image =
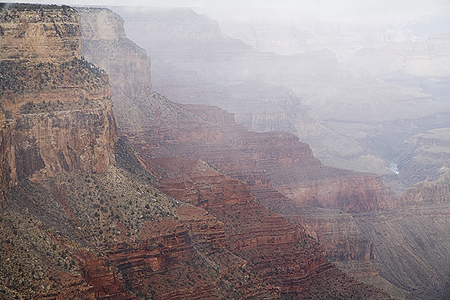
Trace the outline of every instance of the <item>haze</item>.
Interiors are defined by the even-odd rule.
[[[207,14],[218,21],[227,20],[250,20],[270,19],[295,20],[300,16],[315,16],[322,21],[347,21],[381,22],[386,23],[404,21],[418,21],[425,20],[429,22],[431,18],[443,19],[450,14],[450,2],[446,0],[407,0],[393,1],[385,0],[367,1],[349,0],[333,1],[329,0],[309,1],[304,0],[260,1],[234,1],[181,0],[159,1],[155,0],[147,1],[140,0],[126,1],[106,1],[102,0],[88,1],[74,0],[69,3],[60,1],[52,2],[56,4],[81,5],[116,6],[138,6],[161,7],[190,7]],[[47,1],[32,1],[36,3],[50,3]]]
[[[0,275],[0,294],[12,298],[30,298],[40,288],[51,297],[68,298],[54,292],[62,288],[70,295],[85,292],[102,299],[142,297],[164,299],[178,295],[187,299],[197,299],[223,296],[276,299],[333,299],[389,299],[378,290],[354,284],[342,271],[399,299],[449,299],[450,205],[450,18],[448,1],[377,1],[373,2],[341,1],[241,1],[201,1],[74,1],[66,4],[76,8],[30,5],[2,5],[0,17],[1,64],[0,73],[0,137],[0,240],[0,258]]]

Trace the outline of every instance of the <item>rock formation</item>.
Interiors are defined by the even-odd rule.
[[[300,266],[290,254],[288,245],[282,243],[280,231],[275,230],[269,235],[264,224],[251,214],[246,220],[241,209],[248,207],[280,226],[283,220],[253,203],[247,192],[241,189],[243,181],[259,202],[284,215],[293,222],[304,222],[305,232],[299,236],[314,236],[326,250],[328,258],[358,279],[386,289],[394,296],[401,299],[411,297],[446,299],[445,290],[448,266],[445,257],[447,228],[445,224],[446,211],[444,206],[423,206],[436,187],[431,184],[426,193],[420,194],[421,185],[399,198],[393,197],[377,176],[325,167],[312,157],[308,146],[299,142],[294,135],[283,133],[251,133],[233,122],[233,116],[217,108],[205,106],[177,105],[155,93],[126,100],[135,105],[134,112],[121,126],[122,135],[137,149],[160,188],[174,197],[204,208],[224,224],[225,236],[229,236],[228,247],[247,260],[247,267],[288,293],[314,297],[316,286],[308,284],[295,290],[288,280],[303,280],[281,266],[280,260],[290,261],[295,266]],[[428,117],[406,121],[392,120],[375,129],[368,136],[349,127],[344,129],[360,138],[359,142],[377,145],[374,149],[388,153],[390,145],[400,145],[404,139],[403,127],[419,130],[447,122],[448,118],[444,113],[438,118]],[[271,262],[278,266],[279,282],[267,268]],[[445,193],[445,183],[435,191],[443,201]],[[280,243],[279,249],[273,249],[268,241],[272,238]],[[280,257],[274,258],[264,253],[280,250]],[[319,277],[316,281],[322,291],[327,292]],[[292,197],[301,196],[295,201],[282,195],[280,191]],[[385,136],[376,131],[390,132],[392,136]],[[280,229],[289,239],[294,235]],[[393,142],[387,146],[383,138]],[[224,174],[242,182],[235,182]],[[172,67],[172,76],[177,69]],[[175,156],[180,156],[189,160],[183,160]],[[260,225],[256,229],[251,223]],[[350,148],[349,157],[354,154]],[[293,228],[285,224],[285,229]]]
[[[0,293],[2,298],[59,299],[214,299],[228,297],[243,299],[279,299],[294,295],[319,299],[337,295],[359,299],[387,299],[386,293],[357,283],[326,261],[324,252],[316,242],[306,236],[302,229],[258,204],[243,183],[217,172],[203,162],[175,159],[175,165],[138,158],[131,147],[117,137],[108,78],[105,73],[81,57],[78,43],[68,47],[74,52],[59,52],[56,58],[39,50],[42,45],[50,46],[59,36],[65,46],[68,31],[74,40],[80,41],[79,17],[76,11],[67,7],[18,4],[1,7],[2,28],[21,28],[14,42],[5,42],[7,53],[20,41],[20,35],[29,36],[39,28],[48,32],[32,47],[19,48],[20,57],[8,55],[2,58],[2,106],[1,157],[3,197],[0,218]],[[159,120],[160,129],[151,127],[162,134],[172,120],[169,115],[176,111],[188,121],[197,120],[199,125],[205,121],[152,93],[139,101],[142,109],[159,107],[167,116]],[[197,202],[185,196],[190,190],[179,188],[173,195],[177,200],[163,194],[158,187],[171,193],[175,177],[183,182],[192,177],[199,184]],[[117,19],[106,10],[86,11],[92,34],[103,25],[105,19],[115,26]],[[116,85],[113,90],[124,91],[119,97],[145,95],[145,91],[127,94],[133,87]],[[100,37],[102,41],[123,33],[119,24]],[[234,220],[243,212],[250,210],[255,214],[241,219],[252,226],[244,226]],[[214,136],[218,132],[214,125],[204,130]],[[219,208],[226,205],[232,217],[225,216]],[[165,176],[186,166],[178,177]],[[58,23],[59,19],[68,19],[68,26]],[[213,187],[201,182],[208,178]],[[28,16],[36,22],[28,26]],[[273,251],[281,251],[282,255],[273,256]],[[303,242],[301,249],[294,246],[298,242]],[[147,162],[147,171],[140,162]],[[121,78],[118,71],[113,80]],[[48,22],[56,24],[49,28]]]
[[[226,236],[231,250],[247,261],[247,265],[264,281],[279,287],[284,297],[296,297],[301,299],[309,297],[318,298],[328,298],[338,294],[345,298],[351,297],[360,298],[382,298],[387,296],[373,290],[368,290],[347,277],[325,259],[325,254],[314,240],[306,235],[305,231],[297,226],[288,222],[281,216],[260,205],[250,193],[242,182],[229,178],[202,161],[189,161],[177,159],[159,157],[152,159],[147,159],[146,163],[150,168],[164,170],[160,176],[161,190],[174,197],[204,208],[224,223]]]
[[[65,62],[70,58],[80,58],[81,39],[79,22],[80,18],[75,12],[73,8],[66,6],[48,6],[21,4],[16,5],[12,8],[7,4],[2,4],[1,28],[2,48],[2,60],[6,59],[13,60],[29,60],[34,62],[47,63]]]
[[[436,181],[416,184],[396,198],[377,176],[323,166],[312,154],[311,149],[293,134],[284,132],[254,133],[235,123],[234,116],[218,108],[204,105],[178,105],[151,90],[150,63],[144,51],[125,37],[121,17],[105,9],[79,9],[80,15],[68,6],[1,5],[1,40],[5,50],[1,57],[1,122],[0,159],[2,192],[0,222],[0,293],[2,298],[61,299],[213,299],[231,297],[241,299],[327,299],[331,298],[388,299],[387,293],[359,283],[333,265],[329,260],[359,280],[384,289],[396,298],[426,298],[447,299],[448,277],[448,173]],[[441,146],[429,136],[443,135],[439,130],[423,135],[434,145]],[[119,140],[111,101],[118,111]],[[242,87],[232,86],[228,91],[238,98]],[[93,61],[108,72],[109,76],[85,59]],[[210,40],[222,40],[223,36],[212,34]],[[276,101],[286,99],[285,89]],[[287,106],[297,100],[288,97]],[[21,37],[28,42],[20,45]]]
[[[126,37],[123,25],[123,21],[121,17],[109,10],[97,8],[79,8],[77,9],[82,19],[81,25],[82,37],[82,53],[84,57],[107,71],[112,84],[112,94],[114,105],[114,113],[120,128],[125,128],[130,126],[131,119],[140,119],[142,116],[130,100],[139,97],[143,97],[150,94],[151,90],[151,83],[150,60],[146,55],[146,51],[140,48]]]
[[[177,299],[182,295],[185,299],[212,298],[234,295],[246,299],[279,299],[279,290],[274,286],[263,284],[245,265],[245,261],[225,249],[223,224],[202,210],[169,198],[152,185],[155,181],[154,176],[143,169],[139,160],[124,142],[117,142],[116,125],[112,110],[107,74],[80,57],[80,17],[74,9],[66,7],[33,5],[1,5],[1,27],[9,30],[5,37],[5,57],[1,56],[2,88],[1,170],[2,193],[0,221],[1,233],[0,254],[0,295],[5,298],[60,299],[138,299],[142,297],[161,299]],[[30,47],[20,48],[20,35],[29,36],[42,29],[47,32],[39,40],[27,39]],[[48,49],[69,43],[73,44],[66,46],[74,51],[55,51],[55,58]],[[133,170],[133,175],[123,169]],[[70,34],[63,30],[70,28]],[[17,49],[15,56],[10,54]],[[28,16],[31,24],[27,25]]]
[[[398,159],[398,166],[400,173],[399,178],[405,185],[409,186],[422,181],[435,181],[440,178],[443,174],[447,172],[450,166],[448,163],[450,145],[448,136],[449,132],[449,128],[440,128],[425,132],[425,133],[416,135],[412,137],[410,145],[402,154]]]
[[[1,56],[2,88],[1,98],[4,118],[2,124],[2,146],[3,176],[5,184],[11,186],[21,179],[28,179],[38,181],[50,178],[59,173],[66,171],[91,171],[103,172],[109,165],[114,163],[114,144],[117,138],[115,121],[112,112],[112,106],[107,76],[100,70],[89,63],[80,59],[80,49],[81,31],[79,25],[79,17],[73,9],[68,7],[14,5],[2,10],[2,26],[4,34],[0,37],[3,49]]]
[[[228,245],[235,254],[246,259],[248,267],[267,282],[280,289],[282,294],[303,296],[326,297],[339,292],[343,293],[338,286],[344,284],[356,296],[360,287],[366,295],[373,293],[355,283],[326,262],[325,257],[314,242],[295,226],[286,222],[282,217],[269,211],[257,203],[242,183],[213,170],[209,164],[198,160],[196,153],[209,163],[209,157],[221,163],[220,168],[231,172],[237,168],[239,164],[250,165],[247,170],[254,170],[256,160],[235,145],[251,148],[261,146],[260,138],[255,141],[244,139],[249,136],[243,127],[235,124],[233,116],[215,107],[203,106],[181,107],[155,93],[139,97],[115,98],[115,102],[125,101],[133,104],[135,113],[127,113],[127,119],[118,119],[121,134],[137,149],[144,162],[158,180],[160,189],[174,198],[182,200],[203,208],[223,222]],[[286,153],[277,153],[273,150],[265,153],[262,149],[256,156],[264,157],[268,160],[285,160],[286,165],[292,164],[292,155],[299,157],[293,161],[309,158],[314,161],[310,149],[302,143],[300,147],[294,143],[299,141],[295,136],[283,133],[278,133],[272,138],[279,143],[278,147],[286,146]],[[98,64],[106,69],[115,67],[105,63],[100,52],[90,49],[83,54],[96,60]],[[291,244],[303,241],[308,245],[308,255],[302,251],[293,249]],[[315,273],[316,283],[311,285],[311,281],[303,275],[302,268],[310,269],[310,273]],[[329,286],[323,285],[327,273],[339,277],[338,281],[332,280]],[[278,241],[280,254],[279,259],[270,254]],[[279,267],[277,277],[270,268],[275,264]],[[215,156],[204,149],[204,145],[217,152]],[[254,257],[254,249],[260,249],[260,256]],[[224,148],[225,141],[232,143],[232,147]],[[240,132],[232,137],[231,132],[236,129]],[[253,211],[259,212],[260,216],[248,214]],[[186,161],[176,156],[194,159]],[[375,292],[373,297],[385,297]],[[288,254],[293,251],[299,251],[297,255]],[[268,185],[268,180],[263,175],[263,179]],[[289,269],[282,265],[292,265]]]
[[[450,126],[446,101],[449,86],[445,76],[448,72],[448,35],[440,35],[423,42],[407,42],[416,38],[407,28],[397,29],[340,25],[332,29],[316,21],[303,32],[296,31],[297,26],[289,26],[289,35],[295,34],[300,39],[308,31],[308,43],[304,45],[304,51],[289,56],[255,50],[224,34],[215,21],[187,9],[179,9],[117,8],[126,21],[127,32],[134,41],[147,50],[153,59],[154,89],[177,103],[216,105],[223,109],[235,113],[237,122],[255,131],[275,130],[292,132],[313,149],[315,157],[321,160],[325,165],[381,175],[386,182],[400,192],[407,188],[400,184],[396,175],[388,168],[405,149],[405,143],[414,135],[430,129]],[[349,65],[339,64],[336,54],[328,49],[345,52],[348,59],[360,47],[375,47],[360,50]],[[270,26],[263,31],[276,43],[283,37]],[[425,77],[410,74],[421,70],[429,75]],[[293,93],[280,96],[281,86]],[[266,96],[260,98],[261,84],[265,88]],[[248,87],[247,93],[238,93],[241,87]],[[269,41],[261,41],[260,46],[250,42],[256,49]],[[261,24],[252,24],[256,32]],[[342,41],[332,48],[331,42]],[[339,30],[346,30],[344,35],[339,34]],[[313,44],[320,39],[325,43]],[[262,22],[265,27],[271,22]]]

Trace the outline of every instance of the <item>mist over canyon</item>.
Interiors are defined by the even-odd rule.
[[[285,10],[291,5],[284,1],[274,8],[262,1],[257,11],[248,2],[230,15],[229,7],[222,4],[192,7],[108,6],[24,4],[0,4],[0,299],[448,299],[450,295],[450,226],[449,151],[450,113],[450,31],[443,21],[448,6],[436,13],[437,2],[429,5],[428,17],[425,11],[414,19],[398,18],[396,22],[373,22],[376,11],[364,21],[329,17],[331,6],[315,16]]]

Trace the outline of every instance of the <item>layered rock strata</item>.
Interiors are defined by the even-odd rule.
[[[114,144],[117,138],[116,127],[110,99],[111,94],[106,74],[91,64],[80,58],[80,49],[81,33],[78,14],[70,7],[11,5],[1,11],[2,26],[4,33],[0,37],[3,51],[0,57],[1,71],[1,99],[4,118],[2,124],[2,141],[3,181],[5,186],[14,185],[19,179],[44,180],[50,178],[61,172],[73,171],[104,172],[107,166],[114,163]]]
[[[150,58],[146,56],[146,51],[138,46],[126,37],[123,25],[123,20],[119,15],[107,9],[95,8],[77,8],[82,20],[81,25],[82,37],[81,41],[82,45],[82,55],[86,58],[107,71],[112,84],[113,100],[115,104],[114,111],[119,127],[124,129],[138,125],[133,123],[133,119],[140,119],[143,117],[138,108],[134,105],[133,100],[137,97],[145,97],[151,93],[151,83]]]
[[[161,190],[174,197],[204,208],[223,222],[230,250],[247,260],[247,265],[264,281],[280,287],[283,297],[295,297],[302,299],[310,297],[317,298],[328,298],[339,294],[344,298],[349,297],[373,299],[388,297],[374,289],[370,289],[357,283],[342,273],[325,259],[325,254],[314,240],[306,235],[305,231],[294,224],[286,221],[282,216],[271,211],[259,204],[246,188],[242,182],[229,178],[202,161],[193,161],[170,158],[146,159],[148,167],[159,171],[160,175]]]
[[[355,292],[354,297],[387,297],[377,291],[371,291],[349,279],[326,261],[324,254],[313,240],[307,237],[303,231],[296,226],[288,223],[279,215],[272,213],[260,206],[239,181],[233,180],[216,171],[207,163],[196,160],[186,161],[175,157],[197,158],[194,153],[207,145],[223,168],[231,172],[241,165],[246,166],[252,180],[257,173],[261,174],[259,183],[268,187],[269,181],[266,175],[258,167],[254,158],[243,151],[231,148],[221,149],[226,141],[234,143],[234,136],[229,135],[221,127],[237,129],[240,133],[245,132],[244,128],[235,124],[233,116],[213,107],[201,107],[193,106],[189,111],[154,93],[139,97],[132,97],[124,95],[113,100],[122,103],[132,103],[133,111],[129,110],[126,118],[117,120],[122,133],[138,150],[143,160],[159,182],[161,189],[176,199],[181,199],[197,206],[206,208],[209,212],[223,222],[228,246],[235,254],[246,259],[250,269],[260,277],[268,280],[286,296],[296,295],[300,297],[311,296],[315,298],[326,297],[342,293]],[[292,146],[289,151],[299,156],[298,160],[311,156],[311,151],[307,146],[299,147]],[[279,142],[280,147],[298,140],[291,135],[279,133],[273,138]],[[85,52],[86,57],[98,57],[98,63],[108,70],[115,67],[106,63],[98,50]],[[273,149],[269,154],[259,153],[269,161],[278,159]],[[305,241],[305,250],[295,250],[291,244]],[[292,157],[285,153],[283,159],[287,165],[292,164]],[[329,276],[339,278],[328,285],[323,280]],[[237,140],[245,147],[246,143],[253,143],[242,137]],[[253,211],[258,212],[261,217],[245,215]],[[310,277],[303,268],[307,269],[316,275]],[[274,264],[278,266],[275,273],[271,268]],[[279,256],[272,256],[275,250],[280,252]],[[345,286],[350,289],[344,292],[340,286]],[[208,117],[220,123],[209,122]],[[132,95],[135,91],[129,91],[127,95]],[[238,170],[236,175],[245,173]],[[280,247],[274,248],[279,241]],[[202,156],[208,154],[202,150]],[[114,87],[114,82],[111,76],[111,82]],[[119,88],[122,83],[116,83]],[[254,251],[258,253],[255,258]]]
[[[280,154],[272,154],[266,138],[275,139],[278,147],[285,146],[295,140],[284,134],[261,135],[260,142],[246,141],[237,134],[228,134],[226,127],[241,130],[232,122],[232,118],[214,108],[195,106],[188,111],[155,94],[137,98],[116,99],[134,108],[123,126],[124,136],[137,147],[153,173],[152,181],[158,179],[160,186],[174,197],[204,207],[212,214],[216,214],[223,223],[225,235],[233,237],[231,247],[246,257],[250,266],[271,280],[276,280],[265,265],[269,260],[264,253],[273,253],[270,244],[264,245],[265,233],[252,229],[253,234],[258,237],[256,244],[239,229],[247,225],[240,207],[251,207],[238,201],[239,197],[245,197],[245,193],[235,193],[235,188],[223,189],[220,184],[213,184],[220,176],[196,176],[193,180],[182,175],[185,171],[212,172],[208,165],[219,166],[222,171],[249,184],[254,195],[274,209],[284,209],[285,214],[302,222],[308,222],[307,233],[314,236],[326,247],[331,259],[336,260],[338,265],[360,279],[377,280],[399,298],[407,298],[408,294],[391,286],[378,276],[378,272],[395,284],[412,292],[415,298],[446,298],[444,291],[446,273],[441,271],[448,267],[443,259],[446,249],[445,224],[440,220],[434,225],[428,224],[433,218],[433,213],[414,212],[415,222],[410,222],[409,210],[368,211],[397,206],[389,201],[390,193],[386,188],[377,186],[377,178],[369,174],[348,173],[342,170],[325,168],[319,164],[317,169],[313,159],[308,158],[307,151],[300,155],[300,161],[308,162],[302,166],[304,174],[294,173],[293,180],[283,172],[279,174],[271,171],[281,169],[280,165],[290,168],[300,166],[299,161]],[[325,187],[329,182],[339,191],[347,193],[341,199],[352,201],[336,201],[324,187],[301,186],[310,195],[318,195],[322,198],[317,202],[304,202],[322,206],[318,208],[301,205],[290,200],[271,188],[273,184],[277,187],[284,183],[303,183],[311,179],[319,180]],[[277,270],[282,280],[276,283],[288,291],[291,285],[286,284],[291,273],[283,269],[281,264]],[[314,297],[320,297],[310,285],[300,293]],[[410,259],[410,254],[414,254],[423,245],[427,249],[420,253],[420,260]],[[423,195],[414,200],[402,200],[401,202],[425,202],[428,196]],[[168,157],[177,155],[195,159],[190,162]],[[262,256],[257,259],[246,251],[245,247]],[[342,183],[342,190],[336,182],[342,176],[348,180]],[[283,244],[280,257],[289,257]],[[418,223],[427,224],[421,230],[413,230]],[[258,154],[258,146],[268,152],[265,156]],[[329,292],[321,286],[323,281],[315,280],[321,290]],[[236,237],[240,234],[245,242],[241,245]],[[352,211],[352,216],[345,213],[337,207]],[[373,262],[374,257],[383,264],[378,267]],[[259,165],[253,154],[262,161],[264,168]],[[445,188],[436,189],[445,197]],[[234,145],[221,150],[226,142]],[[361,191],[361,184],[367,184],[368,188]],[[421,272],[421,266],[426,266],[426,272]],[[368,138],[367,142],[378,142],[374,139]],[[201,157],[207,164],[197,161]],[[273,220],[273,216],[266,215],[267,219]],[[438,251],[433,253],[432,244]],[[199,151],[206,153],[200,157]],[[348,195],[348,188],[353,189]],[[334,241],[333,236],[340,237]],[[253,218],[253,222],[261,224]]]
[[[0,253],[5,259],[0,261],[0,294],[6,298],[70,299],[137,299],[141,298],[170,299],[215,299],[225,297],[245,299],[280,299],[280,287],[263,282],[242,258],[226,249],[224,224],[200,208],[196,208],[167,197],[152,185],[156,176],[144,171],[138,160],[123,143],[115,143],[117,138],[105,74],[83,60],[69,55],[65,62],[39,63],[29,60],[17,62],[5,59],[12,68],[4,69],[7,79],[18,78],[24,88],[20,90],[12,90],[8,80],[2,95],[4,122],[2,129],[2,180],[5,184],[5,196],[0,217],[1,234]],[[13,5],[1,12],[9,15],[17,11],[38,10],[43,15],[59,7]],[[114,149],[123,156],[119,161],[122,166],[139,171],[135,176],[114,166]],[[43,79],[30,84],[20,78],[27,78],[29,69]],[[73,91],[63,98],[66,81],[73,85]],[[45,84],[47,78],[52,79],[51,86]],[[34,102],[25,100],[34,95]],[[40,88],[44,93],[33,93]]]
[[[162,97],[153,93],[154,102],[150,108],[140,101],[136,103],[146,115],[148,121],[141,122],[144,129],[148,127],[148,131],[127,131],[123,133],[133,145],[143,153],[147,153],[153,156],[179,156],[189,159],[202,159],[231,176],[244,181],[250,186],[271,186],[290,197],[297,202],[327,208],[339,209],[349,212],[367,211],[387,208],[393,205],[390,201],[391,193],[379,177],[374,175],[326,167],[313,157],[311,149],[292,134],[279,132],[259,133],[249,132],[243,127],[234,123],[231,115],[219,109],[206,106],[184,106],[185,110],[172,105],[170,109],[175,120],[169,124],[163,122],[159,116],[166,114],[162,105],[168,102]]]
[[[68,57],[73,57],[80,58],[81,39],[79,21],[80,23],[80,17],[73,8],[66,6],[18,4],[12,6],[9,4],[2,4],[0,8],[1,10],[1,32],[2,50],[1,55],[2,59],[16,60],[23,59],[43,63],[50,63],[65,62]]]
[[[409,146],[398,159],[399,178],[405,185],[409,186],[422,181],[434,181],[439,179],[442,175],[448,171],[450,166],[448,162],[450,157],[450,153],[449,128],[439,128],[420,134],[413,136]]]

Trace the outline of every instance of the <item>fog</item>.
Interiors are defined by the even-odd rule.
[[[36,3],[50,3],[72,5],[124,6],[172,7],[188,7],[193,8],[198,12],[207,14],[218,21],[227,20],[256,20],[267,19],[289,21],[295,20],[302,16],[317,17],[320,21],[359,22],[371,22],[392,23],[409,21],[418,22],[431,22],[432,18],[442,20],[450,14],[450,2],[446,0],[400,0],[396,1],[384,0],[365,1],[353,0],[343,0],[339,1],[325,0],[312,1],[304,0],[259,1],[251,0],[241,1],[229,0],[225,1],[189,0],[178,0],[160,1],[154,0],[146,1],[142,0],[124,1],[106,1],[100,0],[94,1],[74,0],[69,2],[59,1],[54,2],[44,1],[32,1]],[[12,3],[16,1],[5,1]]]
[[[407,162],[401,161],[415,136],[432,129],[450,127],[450,4],[449,0],[413,1],[358,1],[354,0],[336,1],[205,1],[74,1],[57,4],[107,6],[123,17],[128,38],[146,50],[152,61],[152,83],[154,90],[165,95],[174,102],[215,105],[235,114],[236,121],[253,131],[290,131],[312,147],[315,156],[329,166],[376,173],[397,184],[397,174],[401,182]],[[415,182],[404,179],[407,185]]]

